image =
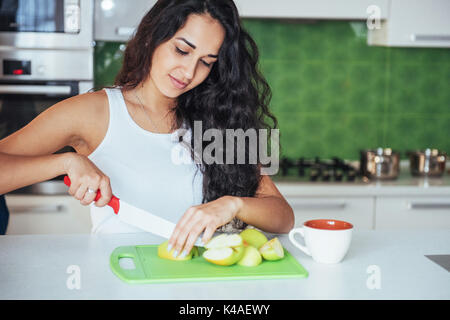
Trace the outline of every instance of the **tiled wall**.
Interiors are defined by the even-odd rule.
[[[348,159],[359,159],[359,150],[368,148],[387,147],[400,151],[430,147],[441,149],[450,154],[450,49],[430,48],[400,48],[370,47],[366,45],[367,33],[364,22],[332,21],[302,22],[296,21],[255,19],[244,21],[246,27],[259,46],[261,68],[273,91],[271,109],[278,118],[281,138],[282,156],[295,157],[331,157],[336,156]],[[110,85],[120,67],[122,54],[119,43],[98,42],[95,53],[95,80],[97,86]]]

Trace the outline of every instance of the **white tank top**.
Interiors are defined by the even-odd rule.
[[[184,154],[180,151],[183,147],[178,141],[176,134],[160,134],[147,131],[137,125],[129,114],[120,88],[104,89],[108,97],[110,114],[108,130],[102,142],[88,157],[99,169],[109,177],[113,194],[125,202],[176,223],[190,206],[201,204],[203,195],[202,190],[203,175],[193,161],[186,161],[189,157],[189,151],[185,152],[183,160],[173,156]],[[109,206],[99,208],[91,204],[92,233],[127,233],[144,232],[142,230],[122,222]]]

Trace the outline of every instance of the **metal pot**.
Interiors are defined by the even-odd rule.
[[[399,172],[399,153],[394,151],[389,148],[379,148],[375,149],[365,150],[360,151],[361,156],[360,167],[361,174],[371,179],[378,179],[382,180],[397,179]]]
[[[436,149],[430,149],[428,148],[424,150],[407,151],[410,161],[410,171],[413,176],[422,176],[439,177],[443,175],[445,171],[446,159],[446,153],[440,151]]]

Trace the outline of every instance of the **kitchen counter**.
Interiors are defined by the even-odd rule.
[[[447,173],[438,178],[414,177],[407,170],[402,170],[396,180],[376,180],[364,181],[360,178],[354,182],[313,182],[302,180],[294,176],[281,177],[283,176],[276,176],[272,178],[275,183],[284,196],[289,196],[291,195],[296,196],[300,195],[305,196],[340,196],[344,195],[361,196],[390,196],[415,195],[450,196],[450,174]]]
[[[135,234],[87,235],[18,235],[0,236],[0,299],[160,299],[175,300],[184,299],[201,300],[208,299],[241,300],[266,299],[270,300],[289,299],[450,299],[450,273],[445,269],[423,255],[450,254],[450,231],[444,230],[418,231],[367,231],[355,230],[350,249],[342,263],[334,265],[318,264],[294,247],[289,241],[287,235],[279,235],[280,240],[287,250],[305,267],[309,274],[308,278],[292,279],[246,280],[131,285],[122,281],[113,274],[109,267],[109,256],[117,246],[161,243],[164,239],[148,233]],[[80,288],[69,289],[67,283],[72,275],[73,270],[80,270]]]

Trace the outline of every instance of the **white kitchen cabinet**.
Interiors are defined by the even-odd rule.
[[[52,196],[42,195],[20,195],[12,194],[6,196],[6,202],[10,213],[10,217],[7,232],[8,235],[17,234],[61,234],[84,233],[91,233],[91,228],[90,211],[88,206],[82,206],[79,201],[70,196],[64,195],[56,195]]]
[[[280,0],[276,1],[270,0],[234,0],[239,11],[241,17],[248,18],[289,18],[312,19],[339,19],[366,20],[370,14],[366,11],[371,6],[379,7],[380,19],[386,19],[388,15],[388,0],[347,0],[343,1],[329,0]]]
[[[427,197],[377,197],[376,202],[376,214],[375,229],[379,230],[394,229],[450,229],[450,197],[437,197],[429,196]]]
[[[390,0],[389,18],[381,22],[380,27],[372,30],[368,29],[368,45],[392,46],[405,47],[450,47],[450,0]]]
[[[157,1],[155,0],[135,0],[131,1],[117,0],[95,0],[94,13],[95,17],[94,22],[94,40],[109,41],[127,41],[131,36],[143,17]]]
[[[295,227],[300,227],[305,221],[313,219],[333,219],[346,221],[352,223],[355,229],[368,230],[373,229],[374,221],[374,197],[304,197],[288,196],[286,199],[293,209],[295,216]]]
[[[378,7],[379,19],[386,19],[388,15],[389,0],[348,0],[344,1],[328,0],[280,0],[276,1],[270,0],[235,0],[235,3],[242,18],[273,18],[312,19],[335,19],[358,20],[366,20],[373,12],[367,9],[372,6]],[[131,1],[119,0],[95,0],[94,13],[94,40],[105,41],[125,41],[129,40],[142,18],[151,8],[156,2],[156,0],[135,0]]]

